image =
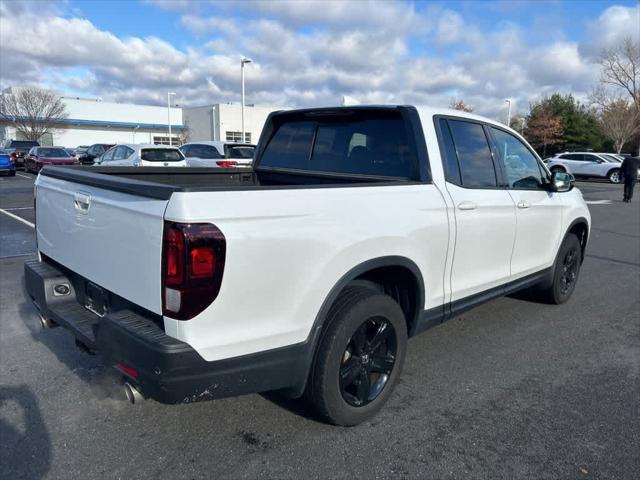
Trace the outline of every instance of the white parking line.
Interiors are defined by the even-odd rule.
[[[601,205],[614,203],[610,200],[586,200],[587,205],[588,204],[590,204]]]
[[[16,175],[24,178],[30,179],[30,180],[34,178],[35,177],[29,176],[22,174],[16,172]]]
[[[8,211],[23,210],[33,209],[35,207],[12,207],[10,208],[5,208],[4,210]]]
[[[36,228],[34,224],[24,219],[5,210],[0,208],[0,212],[5,214],[10,217],[16,220],[21,222],[26,225],[32,228]]]

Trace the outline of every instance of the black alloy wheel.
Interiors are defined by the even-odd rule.
[[[560,284],[560,291],[561,295],[565,296],[573,286],[577,278],[579,269],[579,262],[580,254],[577,248],[573,247],[568,251],[564,257],[561,269]]]
[[[394,368],[397,352],[397,337],[393,325],[387,320],[383,318],[372,318],[365,321],[353,334],[343,354],[339,375],[340,389],[343,398],[350,406],[361,407],[376,399],[385,386]]]

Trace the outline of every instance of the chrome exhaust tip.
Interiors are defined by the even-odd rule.
[[[142,402],[144,400],[144,396],[142,394],[139,389],[132,385],[128,382],[124,382],[123,387],[124,393],[126,398],[129,403],[133,404]]]
[[[53,328],[58,326],[58,324],[51,320],[46,318],[45,316],[40,313],[39,315],[40,319],[40,322],[43,329],[48,329]]]

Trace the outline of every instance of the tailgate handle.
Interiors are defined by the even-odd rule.
[[[82,192],[76,192],[74,195],[74,202],[75,208],[81,212],[86,214],[90,208],[91,202],[91,197],[89,194]]]

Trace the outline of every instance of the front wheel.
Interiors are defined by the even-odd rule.
[[[575,234],[568,234],[560,248],[554,266],[553,279],[552,284],[543,291],[544,295],[550,303],[557,304],[562,304],[569,300],[575,288],[578,278],[582,261],[582,250],[580,242],[578,238]]]
[[[402,308],[390,297],[366,288],[348,288],[337,299],[328,316],[329,325],[321,339],[309,380],[307,396],[320,416],[329,423],[346,426],[356,425],[373,417],[389,398],[400,376],[405,357],[407,340],[407,328]]]
[[[608,177],[608,178],[611,183],[618,184],[621,182],[620,172],[621,171],[616,169],[609,172]]]

